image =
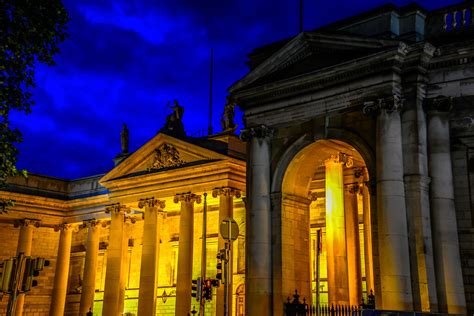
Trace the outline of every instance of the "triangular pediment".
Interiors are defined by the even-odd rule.
[[[346,62],[358,58],[376,53],[399,45],[399,41],[391,40],[385,40],[370,38],[350,34],[334,32],[334,33],[316,31],[314,32],[304,32],[290,40],[274,44],[255,50],[250,56],[251,60],[250,64],[252,69],[245,77],[238,81],[229,88],[230,93],[234,93],[247,87],[258,86],[267,83],[289,78]]]
[[[196,144],[161,133],[159,133],[144,145],[116,166],[101,179],[99,183],[105,183],[112,180],[126,177],[150,174],[172,169],[189,167],[195,165],[230,158],[222,154],[200,146]]]

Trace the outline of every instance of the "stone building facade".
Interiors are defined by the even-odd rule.
[[[310,304],[358,305],[373,290],[377,309],[465,315],[474,313],[474,223],[472,190],[474,167],[474,40],[473,0],[430,12],[414,4],[400,8],[390,5],[256,49],[249,56],[250,73],[228,88],[232,98],[244,112],[244,126],[239,139],[230,131],[202,138],[185,137],[180,120],[182,108],[176,103],[164,129],[137,151],[129,155],[126,128],[122,135],[122,153],[116,157],[116,167],[106,174],[70,181],[36,175],[11,180],[8,189],[0,192],[0,197],[16,201],[0,218],[1,260],[21,252],[51,260],[38,279],[39,285],[18,301],[26,315],[82,315],[92,306],[95,315],[152,315],[185,315],[198,304],[191,297],[191,281],[200,275],[204,192],[207,196],[207,275],[212,277],[216,271],[216,253],[224,244],[218,233],[218,223],[230,215],[238,222],[241,232],[233,246],[232,315],[284,315],[284,302],[297,290]],[[220,287],[211,303],[206,304],[206,314],[222,314],[224,288]],[[6,300],[0,304],[0,314],[5,314]]]
[[[246,309],[248,315],[282,315],[284,301],[297,289],[301,296],[314,303],[317,299],[336,305],[357,305],[373,289],[377,308],[387,310],[437,312],[463,315],[474,311],[473,263],[472,162],[474,99],[474,83],[473,1],[466,2],[430,12],[414,4],[400,8],[390,5],[256,49],[249,56],[250,72],[230,87],[229,91],[244,113],[245,128],[240,134],[248,143],[247,174],[247,240]],[[317,256],[316,237],[322,231],[323,251]]]
[[[230,305],[235,314],[244,314],[245,243],[245,215],[243,199],[245,190],[245,144],[235,135],[225,132],[206,139],[175,137],[161,132],[134,153],[121,152],[118,165],[106,174],[70,181],[32,174],[25,178],[12,179],[7,190],[0,192],[1,198],[13,200],[16,204],[0,216],[0,255],[3,260],[22,252],[33,257],[43,257],[51,261],[51,265],[44,268],[37,280],[39,285],[18,300],[16,315],[85,315],[91,307],[94,315],[152,315],[155,308],[157,315],[186,315],[194,308],[199,311],[199,303],[191,297],[191,280],[201,276],[201,263],[204,201],[206,201],[207,219],[206,237],[207,277],[216,279],[217,250],[224,248],[224,242],[219,233],[219,223],[226,217],[233,217],[239,226],[240,234],[233,244],[233,272]],[[214,314],[223,310],[224,288],[221,286],[214,291],[213,300],[205,304],[206,314]],[[0,306],[0,315],[6,315],[7,300],[3,299]]]

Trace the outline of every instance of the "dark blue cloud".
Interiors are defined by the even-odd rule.
[[[38,173],[67,178],[77,178],[105,172],[112,167],[112,159],[120,150],[119,138],[122,121],[129,125],[132,149],[136,149],[153,136],[163,126],[167,112],[165,105],[168,100],[178,99],[185,107],[184,123],[188,134],[207,129],[207,111],[209,91],[209,49],[214,47],[214,130],[220,130],[219,117],[224,105],[227,87],[246,73],[246,55],[254,48],[270,42],[295,35],[298,30],[298,1],[252,0],[198,0],[157,1],[153,0],[63,0],[72,20],[69,24],[70,37],[64,42],[55,67],[38,66],[36,73],[37,87],[33,92],[37,104],[30,115],[15,114],[12,121],[24,133],[24,142],[20,146],[21,153],[19,167]],[[382,0],[360,1],[345,0],[320,2],[305,0],[305,29],[312,29],[383,4]],[[419,2],[429,9],[447,5],[453,1],[435,1],[426,0]],[[412,1],[394,1],[401,6]]]

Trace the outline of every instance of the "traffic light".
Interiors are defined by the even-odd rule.
[[[223,279],[222,268],[222,262],[226,260],[226,254],[225,249],[221,249],[217,255],[217,259],[216,272],[216,279],[221,280]]]
[[[211,279],[207,279],[205,282],[203,292],[204,299],[208,300],[206,301],[211,301],[212,299],[212,281]]]
[[[218,261],[216,267],[216,279],[221,280],[222,280],[222,262]]]
[[[219,287],[220,285],[220,281],[217,279],[212,279],[211,282],[212,286],[215,287]]]
[[[49,261],[39,257],[37,258],[25,257],[25,266],[22,283],[21,291],[26,292],[30,291],[32,287],[38,286],[38,281],[33,278],[38,276],[45,266],[49,266]]]
[[[11,284],[12,279],[12,275],[15,269],[14,269],[16,261],[16,258],[12,258],[5,260],[3,263],[3,268],[2,275],[0,279],[1,280],[0,285],[0,292],[6,293],[10,293],[12,289]]]
[[[191,296],[196,298],[197,301],[200,301],[202,297],[202,283],[201,278],[196,279],[198,280],[192,280],[192,291]]]

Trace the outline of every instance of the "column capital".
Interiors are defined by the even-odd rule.
[[[339,163],[343,164],[347,167],[349,168],[353,166],[353,161],[352,157],[344,153],[340,153],[336,154],[331,154],[328,158],[324,160],[324,163],[325,165],[330,162],[335,163]]]
[[[92,228],[98,226],[100,222],[94,218],[90,218],[92,219],[83,220],[83,225],[82,223],[81,228]]]
[[[350,183],[352,184],[348,184],[344,185],[345,191],[346,192],[352,194],[356,194],[361,193],[361,185],[357,183]]]
[[[309,191],[308,194],[308,199],[312,202],[317,200],[317,194],[318,193]]]
[[[105,209],[105,213],[119,213],[121,212],[126,213],[130,213],[131,211],[130,207],[123,205],[120,203],[113,203],[115,204],[108,205]]]
[[[217,188],[213,189],[212,194],[212,195],[215,199],[217,196],[226,196],[240,198],[241,196],[241,190],[239,189],[234,188],[230,187],[220,187],[222,188]]]
[[[72,225],[67,223],[60,223],[62,224],[54,225],[54,231],[66,231],[72,228]]]
[[[404,101],[402,97],[394,93],[393,95],[366,101],[363,104],[362,111],[364,115],[369,116],[376,116],[381,113],[382,110],[384,110],[388,113],[391,113],[395,111],[398,112],[402,109]]]
[[[149,198],[140,199],[138,203],[138,207],[141,209],[145,207],[156,207],[160,209],[164,209],[165,207],[165,200],[162,200],[156,199],[153,197]]]
[[[201,195],[197,195],[190,192],[186,192],[188,193],[184,193],[176,194],[173,201],[175,202],[173,203],[184,202],[195,202],[198,204],[202,203],[201,202]]]
[[[33,226],[39,229],[41,221],[36,219],[30,219],[24,218],[26,219],[19,219],[14,221],[14,227],[24,227]]]
[[[449,113],[452,109],[453,107],[454,101],[453,97],[441,96],[430,98],[424,99],[424,101],[423,106],[426,112],[431,115],[434,114],[445,114]]]
[[[246,142],[250,140],[255,137],[258,138],[270,138],[273,136],[274,130],[273,128],[268,127],[265,125],[259,125],[261,126],[252,127],[241,130],[240,136],[241,140]]]
[[[450,120],[450,124],[451,128],[456,129],[469,129],[473,127],[474,125],[474,116],[470,115],[472,116],[465,116]],[[1,206],[0,209],[1,210]]]

